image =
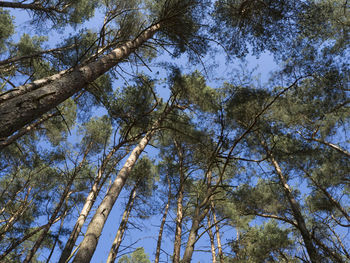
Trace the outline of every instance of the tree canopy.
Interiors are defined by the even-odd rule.
[[[350,165],[350,141],[348,133],[350,126],[350,3],[345,0],[123,0],[119,1],[101,0],[0,1],[0,262],[93,262],[100,259],[109,262],[257,262],[274,262],[313,263],[350,262]],[[258,69],[251,66],[254,59],[258,62]]]

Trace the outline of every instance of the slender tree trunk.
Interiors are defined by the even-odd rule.
[[[158,121],[153,128],[149,131],[146,134],[141,140],[131,153],[123,167],[119,172],[116,179],[111,186],[108,191],[98,208],[89,225],[75,257],[73,262],[78,263],[76,262],[83,263],[90,262],[91,259],[97,246],[98,241],[103,229],[105,223],[111,210],[121,191],[132,169],[140,155],[143,151],[154,134],[159,125]]]
[[[215,245],[213,233],[211,228],[212,228],[210,216],[211,215],[207,214],[208,233],[210,240],[211,247],[212,259],[212,263],[216,263],[217,262],[216,260],[216,256]]]
[[[271,152],[269,151],[267,152],[276,172],[278,175],[283,188],[287,198],[290,204],[293,214],[298,226],[298,228],[301,234],[307,251],[309,256],[312,263],[320,263],[320,257],[312,241],[312,238],[308,230],[303,216],[301,212],[301,209],[297,201],[293,196],[292,191],[287,182],[287,180],[283,174],[281,169],[278,163],[274,158]]]
[[[216,233],[217,245],[218,249],[218,253],[220,261],[220,263],[224,263],[224,258],[223,254],[221,241],[220,234],[220,230],[217,219],[215,211],[215,207],[213,201],[211,204],[211,208],[213,216],[213,221],[215,225]]]
[[[107,178],[110,172],[110,171],[105,174],[106,167],[117,150],[119,150],[123,143],[120,143],[111,150],[103,161],[97,173],[94,183],[81,211],[79,216],[74,227],[66,244],[60,256],[59,263],[65,263],[71,254],[77,239],[86,220],[94,204],[100,190],[104,182]],[[106,176],[101,184],[101,181],[104,175]]]
[[[155,259],[154,263],[159,263],[160,252],[161,248],[162,237],[163,231],[167,216],[170,205],[171,197],[171,185],[169,177],[168,179],[168,199],[163,215],[158,236],[156,251]]]
[[[92,82],[123,60],[127,58],[130,54],[143,45],[147,41],[161,28],[161,23],[156,23],[145,30],[136,38],[115,49],[110,53],[95,61],[79,67],[64,71],[43,79],[35,81],[31,84],[27,84],[6,92],[0,95],[0,137],[6,138],[18,130],[41,116],[45,113],[54,108],[77,92],[83,89],[88,84]]]
[[[106,262],[109,263],[113,263],[115,260],[117,256],[118,252],[127,224],[136,196],[137,192],[136,192],[138,185],[136,184],[130,193],[128,202],[124,211],[121,222],[118,229],[117,233],[111,248]]]
[[[182,153],[176,141],[174,141],[177,149],[178,150],[180,170],[180,183],[177,198],[177,209],[176,224],[175,235],[174,248],[173,259],[173,263],[179,263],[180,261],[181,242],[182,230],[183,211],[183,207],[184,189],[185,177],[183,169],[183,158]]]
[[[91,149],[92,145],[92,143],[90,143],[87,147],[86,152],[85,150],[83,158],[81,161],[78,166],[75,170],[66,187],[57,205],[54,211],[49,220],[47,225],[43,230],[30,251],[27,255],[23,263],[27,263],[31,262],[32,258],[40,247],[42,243],[47,235],[52,225],[53,225],[58,214],[61,209],[64,202],[69,196],[71,187],[75,179],[86,160],[88,154]]]

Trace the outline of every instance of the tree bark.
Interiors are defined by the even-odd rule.
[[[115,49],[110,53],[95,61],[79,67],[63,71],[47,78],[35,81],[33,83],[17,87],[0,95],[0,138],[6,138],[18,130],[41,116],[45,113],[54,108],[77,92],[83,89],[88,84],[92,82],[130,55],[134,51],[140,47],[147,41],[161,28],[161,23],[156,23],[145,30],[136,38]]]
[[[158,121],[153,128],[149,131],[146,134],[141,140],[131,153],[126,162],[122,168],[119,172],[116,179],[111,186],[108,191],[98,208],[89,225],[75,257],[73,261],[75,263],[83,263],[90,262],[91,259],[97,246],[98,241],[103,229],[105,223],[111,210],[121,191],[132,169],[140,155],[143,151],[154,134],[159,125]]]
[[[104,182],[107,178],[110,172],[110,171],[106,174],[104,179],[102,183],[101,182],[107,165],[117,150],[119,150],[123,143],[120,143],[111,150],[103,161],[97,173],[94,183],[81,211],[75,225],[65,246],[60,256],[59,263],[65,263],[71,254],[77,239],[81,231],[81,229],[85,222],[94,204],[100,190]]]
[[[169,178],[168,179],[168,199],[163,215],[158,236],[156,251],[155,259],[154,263],[159,263],[160,251],[161,247],[162,237],[163,231],[167,216],[170,205],[171,197],[171,184]]]
[[[116,236],[114,240],[111,248],[106,262],[109,263],[113,263],[115,260],[117,256],[118,252],[127,224],[136,196],[137,192],[136,193],[137,188],[137,184],[136,184],[130,193],[128,202],[124,211],[122,218],[122,220],[119,226]]]

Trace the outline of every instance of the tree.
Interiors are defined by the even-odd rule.
[[[120,259],[119,259],[118,263],[139,263],[137,262],[144,263],[149,263],[151,262],[149,259],[147,254],[145,254],[144,250],[141,246],[141,248],[137,248],[130,256],[124,256]]]
[[[3,128],[1,129],[0,136],[6,138],[21,128],[38,118],[75,94],[80,91],[119,63],[124,60],[132,53],[139,49],[159,31],[163,36],[167,36],[175,43],[180,40],[180,52],[186,47],[181,46],[181,42],[195,38],[197,28],[193,25],[198,18],[194,16],[194,9],[198,2],[190,0],[188,1],[167,1],[161,2],[152,7],[150,11],[154,12],[153,17],[157,18],[149,22],[149,26],[136,33],[135,36],[131,36],[132,40],[126,42],[121,45],[117,43],[112,43],[116,48],[111,50],[107,55],[103,55],[97,50],[98,56],[93,55],[83,62],[78,61],[79,64],[41,79],[37,79],[31,83],[16,87],[2,94],[0,107],[1,117],[0,122]],[[178,28],[182,28],[180,36]]]

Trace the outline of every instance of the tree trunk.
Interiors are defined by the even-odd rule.
[[[81,231],[81,229],[85,222],[94,204],[100,190],[104,182],[107,178],[110,172],[110,171],[106,174],[104,179],[102,183],[101,182],[103,176],[107,165],[113,156],[116,151],[119,150],[123,143],[120,143],[111,150],[103,161],[97,173],[97,177],[95,179],[94,183],[88,196],[87,197],[83,207],[68,240],[60,256],[59,263],[65,263],[71,254],[77,239]]]
[[[320,257],[315,248],[310,233],[307,228],[304,218],[301,212],[301,209],[298,203],[294,197],[292,191],[287,182],[287,180],[283,174],[281,169],[279,165],[273,156],[271,152],[267,152],[272,163],[283,187],[284,191],[289,202],[293,213],[293,216],[297,222],[298,228],[301,234],[307,251],[309,256],[312,263],[320,263]]]
[[[158,236],[156,251],[155,260],[154,262],[157,263],[159,263],[159,261],[161,245],[163,231],[167,216],[168,210],[170,205],[171,197],[171,184],[169,178],[168,179],[168,199],[167,203],[165,207],[165,209],[160,227],[159,233]]]
[[[119,248],[125,231],[130,214],[131,211],[133,207],[134,201],[136,197],[136,190],[138,185],[136,184],[132,190],[129,196],[129,199],[123,214],[121,223],[120,224],[115,238],[111,248],[106,262],[109,263],[113,263],[115,260],[118,253]]]
[[[83,89],[88,84],[92,82],[123,60],[129,56],[132,52],[141,47],[143,43],[147,41],[161,28],[161,23],[156,23],[145,30],[136,38],[115,49],[110,53],[95,61],[79,67],[64,71],[43,79],[35,81],[31,84],[27,84],[6,92],[0,95],[0,138],[6,138],[18,130],[41,116],[45,113],[54,108],[77,92]]]
[[[211,220],[209,214],[207,214],[208,233],[210,240],[211,247],[212,259],[212,263],[216,263],[217,262],[216,259],[216,255],[214,239],[213,233],[211,227],[212,229]]]
[[[134,149],[126,161],[123,167],[119,172],[116,179],[111,186],[108,191],[98,208],[89,225],[85,234],[82,242],[73,261],[75,263],[83,263],[90,262],[91,259],[97,246],[98,241],[103,229],[105,223],[112,208],[120,193],[132,169],[140,155],[143,151],[154,134],[160,122],[157,122],[155,126],[149,131],[145,135]]]
[[[174,248],[173,259],[173,263],[179,263],[180,261],[181,241],[182,229],[183,211],[183,207],[184,189],[185,177],[183,169],[183,164],[182,162],[183,158],[182,153],[176,141],[174,140],[175,145],[178,151],[179,158],[180,172],[180,182],[177,200],[177,207],[176,226],[175,233]]]
[[[198,232],[201,226],[201,223],[207,214],[209,210],[209,206],[208,206],[204,209],[202,213],[200,213],[201,205],[197,205],[192,222],[192,224],[185,250],[183,258],[181,262],[184,263],[189,263],[191,262],[195,244],[197,240]]]
[[[219,227],[216,216],[215,211],[214,203],[212,203],[211,206],[211,208],[213,216],[213,220],[215,225],[216,233],[217,245],[218,249],[218,253],[220,261],[220,263],[224,263],[224,258],[222,248]]]

